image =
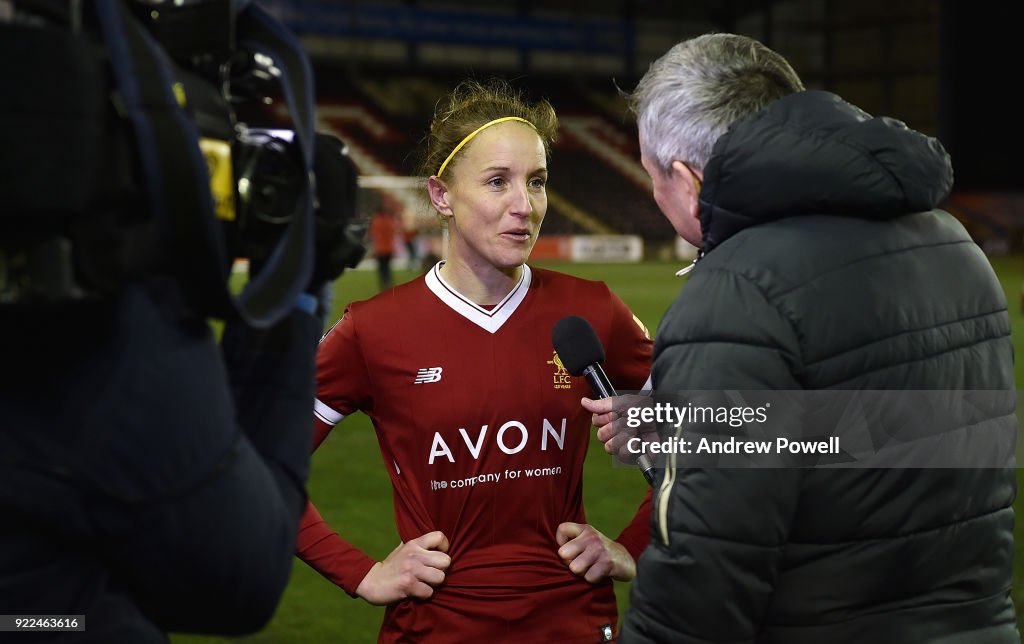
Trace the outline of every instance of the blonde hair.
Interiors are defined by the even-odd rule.
[[[466,80],[458,84],[447,97],[439,101],[424,144],[424,154],[420,166],[421,176],[427,177],[436,174],[450,155],[449,166],[457,164],[461,150],[456,153],[456,148],[482,126],[496,120],[508,117],[525,120],[536,130],[544,146],[546,155],[550,158],[550,149],[556,137],[558,125],[557,117],[553,108],[547,100],[541,100],[533,104],[526,103],[520,92],[502,79],[492,79],[484,83],[473,80]]]

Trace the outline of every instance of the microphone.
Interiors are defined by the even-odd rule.
[[[573,315],[559,320],[552,329],[552,343],[566,370],[574,376],[584,376],[597,399],[613,397],[617,394],[601,365],[606,357],[600,340],[590,323],[585,318]],[[637,458],[637,464],[649,485],[653,485],[654,477],[653,465],[644,453]]]

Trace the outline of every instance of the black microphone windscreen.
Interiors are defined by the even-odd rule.
[[[586,367],[595,363],[603,363],[605,356],[603,347],[592,326],[586,319],[579,316],[569,316],[557,321],[552,330],[552,343],[563,364],[570,374],[580,377]]]

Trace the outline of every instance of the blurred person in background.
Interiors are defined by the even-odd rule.
[[[368,301],[353,303],[323,340],[318,355],[315,445],[319,445],[341,419],[359,410],[371,417],[393,486],[397,527],[402,543],[380,562],[334,533],[310,504],[298,536],[298,556],[349,594],[387,608],[380,634],[381,642],[610,642],[616,633],[617,610],[612,581],[633,578],[634,558],[648,542],[649,505],[646,498],[623,533],[614,541],[587,523],[582,502],[582,478],[591,418],[578,404],[588,385],[567,373],[551,346],[553,323],[572,313],[587,317],[608,349],[608,373],[621,386],[639,390],[648,378],[651,340],[626,306],[603,284],[526,265],[547,210],[548,152],[558,124],[550,103],[527,104],[507,84],[496,81],[486,85],[465,81],[440,103],[427,138],[424,167],[430,201],[449,232],[447,258],[416,279]]]
[[[374,255],[376,260],[378,277],[378,290],[383,291],[393,286],[392,262],[396,251],[396,234],[400,225],[391,209],[382,204],[375,213],[371,220],[369,234],[372,240]]]
[[[406,264],[407,270],[412,271],[417,271],[421,269],[419,243],[419,230],[415,220],[411,220],[403,224],[402,235],[407,255]]]
[[[991,458],[977,467],[862,469],[690,467],[683,455],[655,481],[653,540],[639,561],[621,642],[951,643],[1019,641],[1011,596],[1015,481],[1012,444],[1015,429],[1013,363],[1006,298],[987,260],[956,218],[936,208],[951,191],[953,175],[949,157],[938,142],[890,118],[874,118],[830,92],[807,91],[787,60],[753,39],[732,34],[710,34],[680,42],[651,66],[630,97],[638,121],[642,163],[652,179],[654,199],[679,236],[701,249],[687,283],[660,323],[652,375],[655,393],[706,390],[934,390],[954,397],[958,391],[998,392],[976,420],[948,418],[953,449],[990,444]],[[628,433],[610,399],[585,402],[609,451],[620,452]]]

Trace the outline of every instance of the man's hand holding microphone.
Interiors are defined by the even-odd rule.
[[[629,409],[649,406],[651,402],[650,396],[636,395],[619,396],[610,382],[601,365],[605,358],[604,349],[593,328],[587,320],[578,316],[569,316],[557,322],[552,331],[552,339],[554,347],[569,373],[586,378],[595,395],[595,399],[582,398],[582,406],[593,415],[593,424],[598,428],[597,437],[604,443],[605,451],[616,456],[623,462],[636,464],[649,484],[653,484],[654,468],[641,447],[643,442],[658,440],[654,426],[640,424],[635,420],[641,416],[634,414],[632,427],[627,424],[631,419],[627,418]]]

